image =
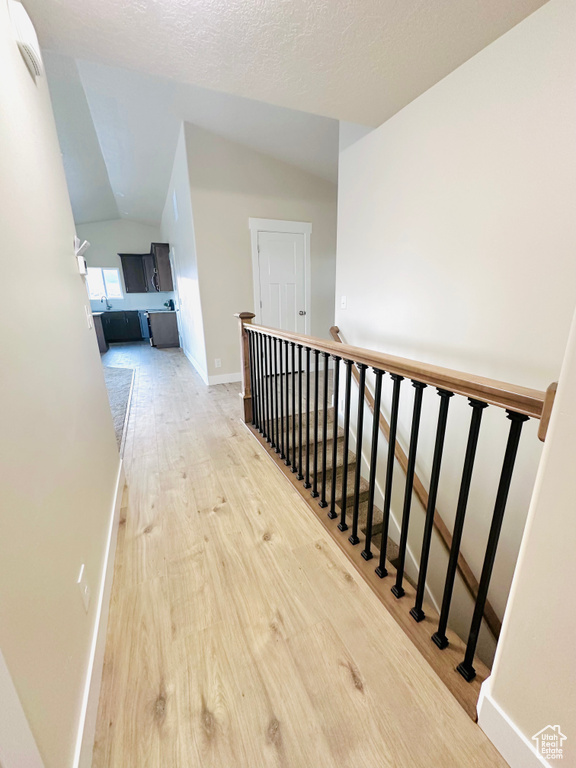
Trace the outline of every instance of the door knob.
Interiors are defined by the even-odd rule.
[[[300,310],[299,313],[300,316],[302,316],[306,315],[306,311]]]

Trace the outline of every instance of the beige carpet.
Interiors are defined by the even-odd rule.
[[[105,381],[108,392],[108,396],[113,419],[117,442],[119,449],[122,443],[123,432],[125,427],[134,373],[134,369],[130,368],[117,368],[104,366]]]

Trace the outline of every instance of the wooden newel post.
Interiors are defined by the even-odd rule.
[[[242,380],[242,389],[240,396],[243,403],[243,415],[245,422],[252,423],[252,398],[249,363],[249,342],[248,335],[245,329],[245,325],[250,324],[255,315],[249,312],[244,312],[235,314],[239,321],[241,362]]]

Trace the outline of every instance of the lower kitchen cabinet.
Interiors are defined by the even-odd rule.
[[[159,348],[168,347],[180,347],[177,321],[175,312],[166,311],[154,312],[149,310],[148,316],[150,331],[150,341],[151,345]]]
[[[138,311],[108,311],[101,315],[104,337],[108,343],[134,341],[142,340],[142,336]]]

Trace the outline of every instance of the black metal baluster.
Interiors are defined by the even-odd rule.
[[[380,407],[381,401],[382,379],[384,371],[374,368],[375,384],[371,453],[369,475],[369,491],[367,517],[365,547],[361,554],[364,559],[368,561],[374,556],[371,550],[372,531],[373,523],[373,514],[376,476],[378,443],[380,427]]]
[[[264,404],[263,385],[262,362],[262,338],[261,334],[257,334],[256,337],[257,361],[258,370],[259,410],[259,420],[258,427],[259,431],[263,436],[264,430]]]
[[[390,589],[397,599],[401,597],[406,593],[402,585],[404,573],[409,524],[413,490],[415,467],[421,414],[423,391],[427,384],[412,380],[412,385],[415,389],[410,444],[406,477],[406,481],[399,550],[399,560],[397,569],[396,584]]]
[[[290,422],[289,377],[289,372],[290,368],[289,363],[289,343],[286,339],[285,343],[285,391],[286,413],[286,424],[285,435],[286,439],[285,458],[285,465],[289,467],[291,463],[290,458]]]
[[[295,343],[291,341],[291,349],[292,377],[291,375],[292,383],[292,463],[291,470],[293,473],[297,472],[296,449],[296,377],[295,354]]]
[[[280,417],[279,433],[280,437],[280,455],[281,459],[285,459],[285,452],[284,445],[285,447],[284,428],[284,376],[283,369],[282,340],[277,338],[277,345],[279,345],[279,352],[278,356],[279,360],[279,395]]]
[[[361,477],[362,441],[363,437],[363,421],[365,390],[365,379],[367,364],[357,363],[360,373],[358,389],[358,398],[356,448],[356,462],[355,475],[354,498],[352,525],[352,532],[348,540],[354,545],[359,543],[358,530],[359,500]]]
[[[313,480],[311,496],[315,498],[318,497],[317,482],[318,458],[318,408],[319,386],[318,374],[319,374],[319,350],[314,350],[315,363],[314,380],[314,442],[313,465]]]
[[[323,430],[322,453],[322,469],[321,492],[319,506],[323,508],[327,507],[326,495],[327,479],[327,450],[328,430],[327,426],[328,408],[329,367],[329,353],[323,352],[324,362],[323,395]]]
[[[330,509],[328,513],[328,518],[335,519],[337,516],[335,501],[337,478],[338,433],[338,419],[339,397],[339,384],[340,362],[341,358],[337,356],[333,356],[334,365],[333,384],[333,428],[332,475],[331,494]]]
[[[398,416],[400,388],[403,377],[397,374],[390,374],[393,381],[393,388],[388,447],[387,465],[385,487],[381,541],[379,564],[375,571],[380,578],[387,576],[388,572],[385,566],[386,560],[387,546],[390,512],[395,454],[396,437]]]
[[[473,399],[469,399],[469,404],[473,408],[461,484],[454,525],[453,538],[447,570],[445,585],[438,629],[432,636],[434,643],[441,649],[447,648],[448,640],[446,636],[446,631],[462,536],[468,499],[483,409],[487,407],[486,403]]]
[[[457,670],[467,681],[471,681],[477,675],[473,665],[474,657],[486,601],[500,534],[509,491],[523,424],[529,417],[512,411],[507,411],[507,418],[511,420],[510,430],[501,473],[482,572],[464,660],[457,666]]]
[[[276,447],[276,433],[275,408],[275,372],[273,368],[272,341],[272,337],[269,335],[268,340],[269,375],[270,403],[270,425],[271,447],[275,449]]]
[[[303,478],[302,469],[303,471],[302,456],[302,423],[303,415],[302,370],[302,351],[303,345],[297,344],[298,352],[298,390],[299,406],[298,413],[299,411],[298,434],[298,470],[297,479],[301,481]]]
[[[250,380],[251,386],[252,408],[252,425],[257,426],[257,399],[254,364],[255,364],[253,341],[253,333],[247,330],[248,335]]]
[[[439,480],[449,405],[449,400],[454,394],[446,390],[437,389],[437,394],[441,397],[435,442],[430,485],[419,568],[419,572],[415,604],[409,613],[418,623],[426,617],[422,609],[431,541],[433,530],[434,518]]]
[[[275,441],[275,452],[280,454],[280,445],[281,437],[280,433],[279,412],[278,374],[277,338],[273,337],[272,341],[273,347],[274,377],[273,376],[274,396],[274,402],[275,406],[274,415],[274,424],[276,440]]]
[[[264,348],[264,363],[265,385],[266,416],[266,429],[265,434],[267,442],[271,443],[271,428],[270,405],[270,384],[269,367],[268,344],[268,336],[265,336],[263,340]]]
[[[343,447],[344,453],[341,500],[341,519],[338,528],[344,532],[349,528],[346,522],[347,493],[348,479],[348,461],[349,447],[350,425],[351,387],[351,381],[353,361],[349,360],[343,360],[346,367],[345,390],[344,419],[344,443]]]
[[[310,354],[311,350],[307,346],[306,351],[306,465],[304,486],[307,490],[311,487],[310,478],[310,412],[310,362],[311,358]]]

